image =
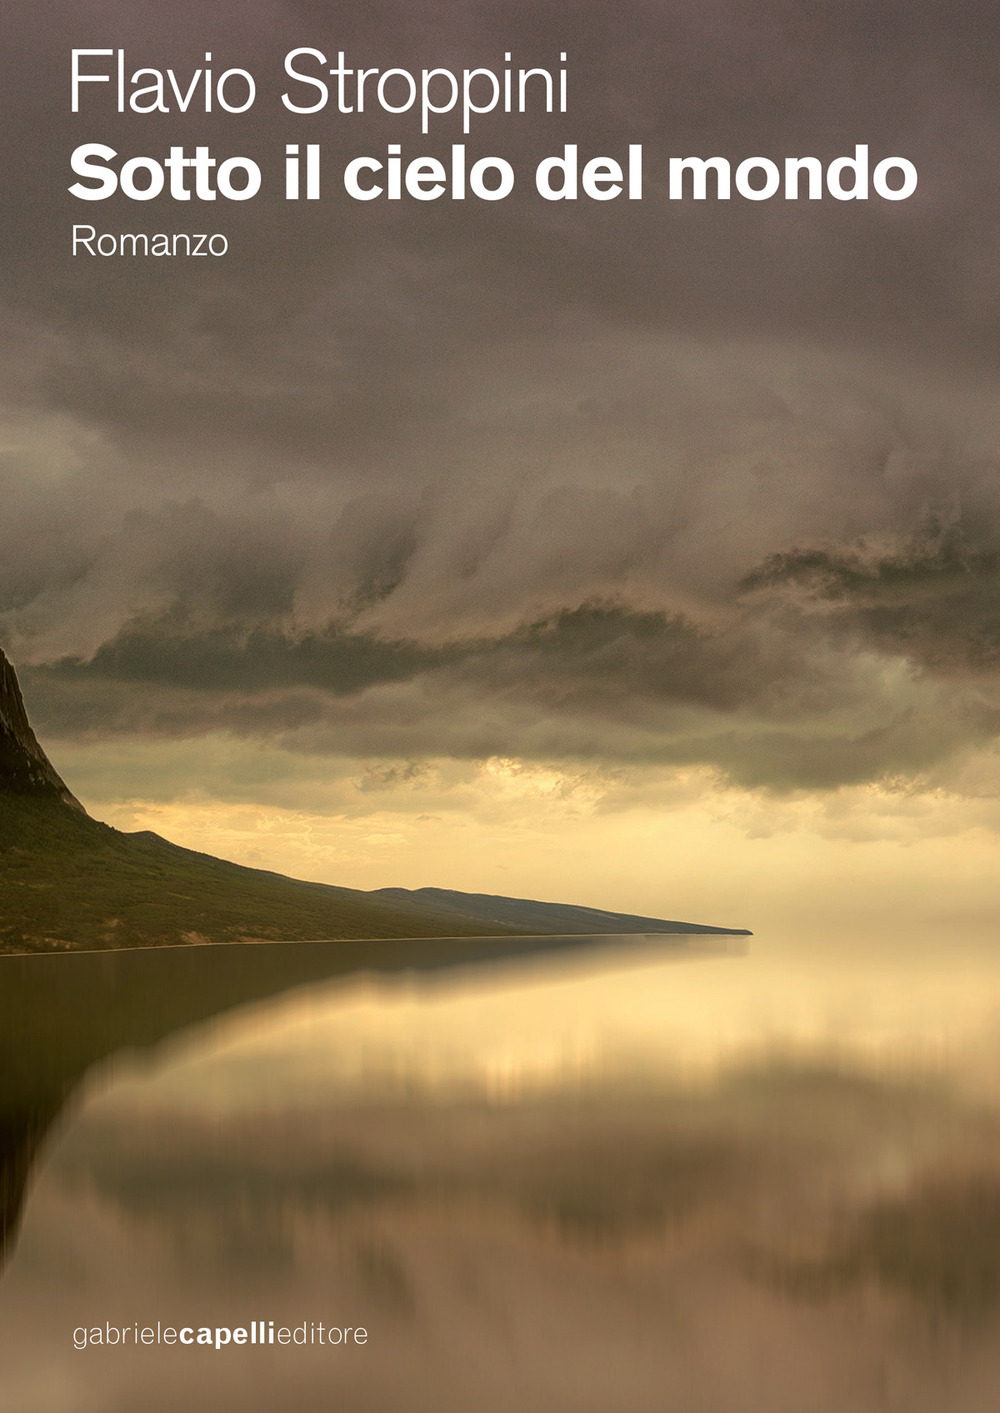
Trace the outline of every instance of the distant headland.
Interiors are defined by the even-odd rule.
[[[31,727],[13,666],[0,650],[0,953],[54,952],[212,943],[552,935],[666,934],[749,935],[747,930],[679,922],[571,905],[426,887],[416,890],[388,887],[369,892],[293,879],[271,872],[250,868],[177,846],[151,832],[124,833],[91,818],[52,766]]]

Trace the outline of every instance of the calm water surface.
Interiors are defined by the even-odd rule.
[[[755,938],[745,950],[635,940],[507,958],[442,944],[337,949],[337,944],[0,960],[0,1145],[5,1265],[0,1277],[0,1409],[26,1413],[349,1410],[742,1413],[982,1411],[1000,1401],[1000,963],[992,950],[947,937],[902,947]],[[312,1344],[135,1347],[131,1327],[236,1329],[260,1320],[314,1337]],[[368,1332],[364,1345],[317,1343],[318,1324]],[[126,1346],[92,1343],[109,1326],[131,1328]]]

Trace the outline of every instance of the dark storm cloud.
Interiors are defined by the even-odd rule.
[[[200,634],[162,623],[137,624],[128,627],[112,641],[102,645],[87,663],[68,661],[56,667],[62,677],[163,684],[205,691],[316,687],[339,696],[351,696],[378,684],[410,680],[455,656],[455,651],[433,650],[414,642],[392,642],[330,628],[323,633],[294,640],[278,633],[256,630],[244,636],[218,628]]]
[[[513,755],[713,766],[745,786],[822,787],[923,773],[972,745],[987,745],[1000,731],[1000,710],[978,699],[912,682],[880,684],[877,670],[859,671],[848,651],[821,653],[813,634],[787,616],[779,627],[743,618],[726,631],[711,633],[680,617],[592,602],[519,627],[504,636],[430,646],[414,639],[388,640],[342,626],[295,638],[276,630],[197,629],[177,619],[133,623],[86,662],[71,659],[26,673],[25,686],[39,721],[55,734],[105,737],[119,732],[177,736],[215,729],[271,738],[296,751],[377,754]]]
[[[956,526],[943,531],[935,526],[894,553],[866,552],[866,547],[800,549],[776,555],[744,580],[747,590],[774,590],[784,585],[799,589],[805,598],[861,630],[872,645],[887,651],[899,651],[935,671],[993,676],[1000,661],[1000,540],[986,526]]]
[[[2,293],[8,310],[0,478],[0,636],[19,664],[40,727],[70,733],[242,731],[309,750],[473,755],[491,753],[710,763],[747,784],[820,785],[928,771],[996,735],[1000,505],[992,367],[997,331],[994,153],[1000,140],[1000,94],[987,5],[648,4],[557,6],[246,4],[212,8],[53,4],[15,19],[8,107],[10,243]],[[511,159],[519,180],[506,202],[350,202],[336,186],[337,163],[399,140],[406,155],[444,151],[463,135],[450,118],[422,138],[416,117],[284,114],[281,56],[298,44],[348,52],[348,64],[423,66],[546,65],[569,51],[570,112],[475,119],[468,149]],[[859,143],[915,162],[921,183],[909,202],[670,202],[664,189],[668,155],[842,156]],[[67,194],[69,151],[89,139],[152,155],[176,142],[253,155],[273,181],[249,203],[79,202]],[[95,84],[80,115],[67,111],[70,45],[126,46],[129,66],[245,65],[259,80],[257,105],[245,116],[114,116]],[[544,203],[532,189],[534,163],[572,141],[589,156],[645,146],[644,201]],[[231,241],[225,260],[175,262],[70,257],[68,231],[77,220],[113,230],[221,229]],[[274,193],[286,141],[321,141],[328,166],[324,201],[291,205]]]
[[[872,377],[861,393],[839,364],[789,372],[784,355],[751,350],[719,377],[706,350],[608,345],[583,355],[548,341],[548,366],[503,372],[466,403],[466,426],[414,448],[425,482],[377,492],[277,490],[233,496],[231,479],[207,488],[212,497],[112,515],[76,568],[20,604],[8,589],[6,623],[38,665],[24,683],[40,725],[58,734],[138,732],[173,735],[217,729],[275,737],[297,750],[395,754],[516,755],[711,764],[748,785],[821,785],[925,772],[997,733],[997,705],[983,648],[995,631],[996,496],[990,465],[947,441],[941,410],[912,408]],[[124,604],[147,605],[122,621]]]

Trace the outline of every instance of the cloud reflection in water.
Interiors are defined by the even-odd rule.
[[[315,988],[198,1034],[150,1068],[118,1074],[56,1146],[27,1211],[24,1235],[0,1295],[24,1408],[100,1408],[275,1408],[313,1409],[332,1397],[351,1409],[723,1410],[982,1409],[1000,1382],[1000,1119],[989,1082],[990,961],[968,962],[968,1006],[941,1013],[947,1035],[931,1026],[932,960],[827,969],[821,956],[783,964],[787,1033],[762,1026],[759,1003],[779,971],[765,944],[761,956],[671,967],[653,958],[629,969],[594,963],[431,983]],[[369,1345],[349,1352],[315,1348],[228,1352],[71,1350],[73,1325],[134,1320],[236,1325],[257,1318],[366,1325]],[[669,1023],[685,1008],[693,1030],[729,1034],[711,1064],[688,1065],[652,1045],[643,1015]],[[869,1017],[854,1045],[831,1046],[820,1021],[841,1013],[855,987],[869,996]],[[907,1000],[895,1019],[877,1006],[881,989]],[[59,1376],[66,1389],[55,1404],[38,1381]],[[505,1085],[486,1061],[506,1057]],[[634,1016],[630,1054],[619,1027]]]

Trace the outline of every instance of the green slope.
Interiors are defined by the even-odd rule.
[[[560,904],[428,888],[415,891],[387,887],[372,893],[297,880],[235,864],[176,846],[150,832],[124,834],[89,817],[51,765],[30,725],[14,669],[0,649],[0,953],[133,948],[185,944],[317,940],[486,937],[628,933],[730,932],[734,931]]]
[[[524,927],[498,925],[449,910],[445,915],[355,890],[293,880],[273,873],[248,868],[175,846],[151,833],[124,834],[94,820],[56,798],[2,792],[0,796],[0,952],[130,947],[206,942],[497,935],[525,933]]]
[[[626,934],[675,934],[750,935],[748,930],[689,923],[615,912],[578,905],[557,903],[487,894],[473,894],[431,887],[414,890],[386,886],[376,891],[375,896],[397,904],[418,908],[422,912],[453,918],[474,919],[500,931],[505,928],[524,929],[536,934],[593,935]]]

